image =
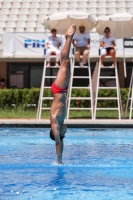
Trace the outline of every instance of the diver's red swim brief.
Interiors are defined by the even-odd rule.
[[[64,90],[63,88],[59,88],[55,83],[54,81],[51,87],[51,90],[53,94],[62,93],[67,91],[68,87],[68,85]]]

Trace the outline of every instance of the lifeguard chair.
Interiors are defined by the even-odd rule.
[[[72,64],[70,80],[69,85],[68,101],[67,114],[67,119],[69,119],[69,115],[71,110],[78,110],[76,111],[86,110],[91,112],[91,117],[93,120],[93,106],[92,89],[91,74],[90,63],[90,59],[88,54],[88,65],[87,65],[83,67],[76,66],[75,63],[74,48],[72,51]],[[88,95],[90,92],[90,96],[89,97],[75,96],[72,95],[72,91],[73,89],[77,89],[75,90],[81,89],[85,90],[86,88],[88,91]],[[90,100],[90,108],[89,106],[84,108],[82,107],[71,107],[71,102],[73,101],[77,101],[79,102],[83,100],[87,101],[89,102]],[[84,87],[80,86],[76,87],[73,85],[74,79],[79,79],[81,81],[85,79],[88,79],[88,85],[87,85]],[[85,76],[76,76],[75,73],[75,69],[79,69],[86,70],[87,68],[87,75]],[[80,56],[82,57],[82,53]]]
[[[54,68],[59,69],[59,67],[55,67],[53,66],[47,67],[47,65],[45,64],[47,64],[45,56],[46,56],[46,49],[44,49],[44,59],[45,57],[44,63],[42,77],[40,92],[38,103],[38,106],[36,119],[41,119],[41,116],[42,110],[50,110],[50,107],[43,107],[43,102],[47,101],[48,100],[52,101],[53,99],[52,95],[51,97],[45,97],[44,95],[44,91],[45,89],[49,89],[52,87],[50,86],[45,86],[45,83],[46,79],[55,79],[56,77],[57,76],[47,75],[47,69],[52,69]],[[56,54],[55,53],[51,53],[51,59],[55,59],[56,58]]]
[[[96,116],[97,110],[117,110],[118,112],[118,118],[121,119],[121,99],[119,83],[118,74],[117,64],[116,62],[114,67],[112,66],[105,66],[101,67],[101,55],[99,61],[98,66],[97,80],[96,91],[95,98],[94,115],[94,119],[96,119]],[[105,101],[109,100],[113,100],[117,101],[117,107],[113,108],[105,107],[98,107],[98,102],[99,100],[103,100]],[[110,89],[114,90],[115,88],[116,92],[116,97],[106,97],[106,95],[102,97],[99,97],[98,94],[100,89]],[[108,79],[112,78],[116,81],[116,85],[114,86],[109,87],[103,86],[101,86],[101,88],[99,84],[101,79],[103,79],[110,80]],[[106,71],[110,70],[114,71],[114,76],[103,76],[101,75],[103,70],[108,70]],[[106,58],[108,58],[111,56],[108,54],[106,54]]]

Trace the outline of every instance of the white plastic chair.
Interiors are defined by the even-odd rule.
[[[106,8],[107,7],[107,3],[103,1],[102,2],[98,2],[97,4],[97,8]]]
[[[99,0],[96,2],[107,2],[107,0]]]
[[[6,25],[6,27],[15,28],[16,26],[16,22],[14,21],[8,21]]]
[[[25,15],[28,15],[29,13],[29,9],[20,9],[20,10],[19,14],[23,15],[21,14]]]
[[[40,6],[40,10],[42,8],[46,8],[44,9],[49,8],[50,5],[49,2],[41,2]]]
[[[13,3],[17,2],[15,3],[20,3],[24,0],[12,0]]]
[[[97,9],[97,14],[100,15],[106,15],[107,13],[107,9],[105,8],[101,8]]]
[[[39,3],[42,1],[40,0],[32,0],[32,3],[37,3],[35,2]]]
[[[95,2],[97,2],[97,0],[88,0],[88,3]]]
[[[56,9],[49,9],[48,14],[51,15],[57,13],[59,11]]]
[[[28,2],[23,2],[21,8],[21,9],[25,9],[26,8],[27,9],[28,7],[29,9],[31,4]]]
[[[79,10],[81,8],[87,8],[88,7],[88,3],[86,2],[79,2],[78,5]]]
[[[125,8],[126,7],[126,3],[122,1],[121,2],[117,2],[117,8]]]
[[[5,28],[0,27],[0,32],[1,34],[5,32]]]
[[[21,27],[16,27],[15,32],[25,32],[25,29]]]
[[[20,8],[21,7],[21,3],[14,2],[12,5],[12,8]]]
[[[4,2],[2,6],[2,8],[9,8],[7,9],[11,8],[11,3],[10,2],[8,3],[9,2]]]
[[[47,15],[48,13],[48,9],[39,9],[39,15]]]
[[[6,22],[2,21],[0,21],[0,26],[1,28],[5,28],[6,26]]]
[[[78,8],[78,10],[83,12],[87,12],[87,9],[85,8]]]
[[[23,0],[23,4],[24,2],[28,3],[29,1],[29,3],[33,0]]]
[[[78,3],[76,2],[70,2],[69,5],[69,9],[76,8],[78,8]]]
[[[35,32],[45,32],[45,31],[44,27],[36,27]]]
[[[133,2],[128,2],[127,4],[127,8],[133,8]]]
[[[118,7],[117,12],[122,13],[127,12],[127,9],[125,8],[119,8]]]
[[[128,10],[128,14],[129,13],[133,14],[133,8],[129,8]]]
[[[36,2],[32,3],[31,2],[31,7],[29,8],[34,9],[40,8],[40,3],[36,3],[38,2],[34,3]]]
[[[34,21],[28,21],[27,24],[27,28],[30,27],[35,28],[36,26],[36,22]]]
[[[91,8],[95,8],[96,10],[97,6],[97,2],[93,1],[89,3],[88,6],[89,10]]]
[[[11,9],[10,14],[18,15],[20,11],[19,9]]]
[[[0,1],[1,2],[2,2],[5,3],[3,2],[8,3],[12,3],[14,1],[12,0],[3,0],[5,1]]]
[[[29,15],[28,20],[29,21],[37,21],[38,18],[37,15]]]
[[[36,27],[43,27],[44,29],[44,26],[40,23],[42,22],[38,20],[36,23]]]
[[[26,27],[26,22],[24,21],[18,21],[16,25],[16,28],[21,28],[19,27],[24,28]]]
[[[61,12],[65,12],[69,9],[65,8],[59,8],[58,11]]]
[[[8,15],[1,14],[0,17],[0,21],[7,21],[8,17]]]
[[[49,9],[54,9],[59,8],[59,4],[55,2],[51,2],[49,6]]]
[[[58,2],[62,3],[60,2],[65,2],[69,3],[69,0],[61,0]]]
[[[11,27],[6,27],[5,32],[15,32],[15,28]]]
[[[117,7],[116,2],[107,2],[107,8],[116,8]]]
[[[13,14],[9,15],[9,18],[7,18],[11,21],[17,21],[18,18],[17,15],[11,15]]]
[[[35,28],[31,27],[27,27],[26,30],[26,32],[35,32]]]
[[[29,11],[29,15],[34,14],[38,15],[39,11],[38,9],[30,9]]]
[[[38,19],[40,21],[44,20],[45,14],[39,14]],[[39,11],[39,13],[40,13],[40,12]]]
[[[61,8],[68,8],[69,6],[68,2],[60,2],[59,6],[59,10]]]
[[[107,11],[108,16],[109,15],[113,14],[117,12],[117,9],[113,7],[114,8],[108,8]]]
[[[50,2],[52,0],[43,0],[40,2]]]
[[[27,21],[28,18],[27,15],[21,14],[18,16],[18,21]]]
[[[1,9],[0,12],[0,14],[5,14],[3,15],[7,14],[8,15],[10,10],[8,9]]]
[[[88,11],[88,13],[97,15],[97,9],[95,8],[89,8]]]

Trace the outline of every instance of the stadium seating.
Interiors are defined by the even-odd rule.
[[[44,28],[41,24],[41,21],[44,19],[45,15],[52,14],[59,12],[64,12],[68,10],[77,10],[85,12],[87,12],[95,17],[97,17],[100,15],[109,15],[118,12],[128,12],[132,14],[133,14],[133,0],[80,0],[0,0],[0,39],[3,32],[44,32]],[[0,40],[0,46],[1,44],[1,38]]]

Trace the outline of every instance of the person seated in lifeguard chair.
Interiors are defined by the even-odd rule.
[[[112,58],[113,62],[112,67],[115,67],[116,60],[115,51],[115,38],[112,36],[110,36],[110,28],[108,27],[106,27],[104,31],[105,35],[102,39],[100,43],[101,48],[102,46],[101,53],[101,67],[103,67],[103,62],[104,58],[106,55],[110,55]]]
[[[85,64],[86,66],[87,58],[89,53],[90,45],[90,34],[86,32],[85,33],[85,29],[86,29],[84,25],[80,25],[79,28],[79,33],[76,33],[73,38],[73,42],[72,40],[73,45],[75,48],[75,52],[74,54],[76,58],[79,63],[79,66],[84,67]],[[83,56],[81,60],[80,55],[83,54]]]
[[[56,59],[55,66],[58,67],[59,67],[59,63],[58,63],[60,59],[61,54],[61,50],[59,49],[61,45],[62,42],[60,38],[56,36],[57,30],[53,28],[54,29],[51,29],[52,36],[48,37],[46,41],[46,49],[47,47],[46,55],[47,67],[50,67],[50,57],[51,53],[55,53],[56,55]]]

